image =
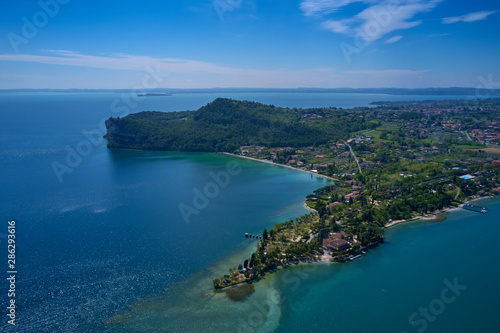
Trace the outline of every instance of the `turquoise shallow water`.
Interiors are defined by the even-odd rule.
[[[207,286],[215,273],[236,264],[250,252],[251,248],[245,248],[215,264],[210,270],[200,272],[164,291],[133,304],[127,318],[122,324],[110,326],[106,332],[364,332],[472,332],[497,332],[498,299],[500,292],[496,285],[500,270],[495,264],[500,253],[494,240],[499,230],[497,217],[500,212],[500,201],[486,200],[481,203],[488,206],[490,213],[483,215],[462,211],[450,213],[446,221],[435,223],[420,221],[398,226],[388,231],[385,244],[374,249],[358,260],[344,264],[311,264],[280,270],[254,285],[257,291],[243,302],[233,302],[223,295],[214,295]],[[470,239],[481,240],[472,244]]]
[[[491,213],[482,216],[469,212],[452,213],[447,221],[435,224],[425,222],[398,226],[388,232],[386,243],[355,262],[344,265],[310,265],[279,271],[257,284],[255,291],[245,302],[234,303],[223,294],[213,295],[210,280],[243,261],[256,245],[243,237],[244,232],[257,233],[277,222],[304,214],[303,201],[305,195],[326,184],[325,180],[305,173],[222,155],[120,151],[108,151],[101,140],[59,180],[53,169],[53,162],[67,163],[68,153],[89,138],[81,132],[98,130],[100,121],[114,115],[111,106],[117,94],[17,94],[0,94],[1,215],[4,223],[0,224],[0,246],[4,246],[8,219],[17,220],[17,239],[18,279],[17,283],[18,325],[14,328],[0,321],[1,332],[301,332],[417,332],[408,323],[409,316],[438,297],[447,278],[451,282],[455,277],[469,288],[427,327],[428,332],[467,332],[473,325],[485,332],[496,332],[492,315],[499,310],[495,302],[499,295],[496,287],[498,250],[496,246],[498,203],[487,203]],[[388,96],[344,96],[272,94],[247,94],[227,97],[252,99],[284,106],[352,106]],[[218,96],[199,94],[146,99],[128,111],[195,109]],[[192,206],[196,193],[215,181],[211,175],[227,172],[228,165],[240,170],[189,218],[189,225],[178,210],[181,204]],[[8,302],[5,292],[1,292],[1,308]],[[0,290],[7,290],[6,280],[2,280]]]
[[[496,238],[500,229],[499,223],[500,205],[499,200],[485,200],[480,202],[489,208],[490,212],[485,215],[463,211],[449,213],[447,220],[438,223],[418,222],[397,226],[386,233],[386,242],[356,261],[343,265],[318,267],[313,274],[300,278],[299,272],[307,268],[297,268],[297,274],[281,272],[276,276],[279,293],[287,296],[282,305],[284,309],[281,324],[277,332],[309,332],[313,331],[330,332],[497,332],[499,326],[497,321],[499,289],[496,281],[500,275],[500,269],[497,264],[500,252]],[[460,286],[466,286],[466,290],[459,290],[454,300],[448,303],[442,301],[442,292],[448,285],[445,281],[455,284],[455,278]],[[428,307],[428,317],[419,311]],[[453,293],[445,293],[445,299],[453,298]],[[286,274],[297,277],[296,281],[285,277]]]

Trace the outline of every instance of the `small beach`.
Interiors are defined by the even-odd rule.
[[[320,173],[313,172],[290,166],[281,164],[278,164],[268,160],[263,160],[251,157],[244,156],[225,152],[221,153],[223,154],[246,159],[259,162],[273,165],[288,168],[294,170],[303,172],[323,178],[335,181],[339,181],[338,179],[331,177],[319,174]]]
[[[386,230],[387,229],[399,224],[417,221],[421,220],[424,221],[430,221],[434,220],[437,215],[441,214],[455,212],[462,210],[461,206],[463,205],[463,204],[458,207],[452,207],[436,212],[408,219],[397,220],[390,223],[385,226]],[[469,200],[467,200],[464,204],[488,199],[493,198],[500,198],[497,196],[498,197],[492,196],[484,196],[486,197],[481,197],[473,198]]]

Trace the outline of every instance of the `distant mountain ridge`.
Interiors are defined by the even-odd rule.
[[[452,95],[475,96],[479,98],[488,97],[500,97],[500,89],[494,89],[487,87],[471,88],[473,87],[451,87],[447,88],[354,88],[211,88],[189,89],[162,88],[152,89],[147,89],[144,93],[158,93],[171,94],[194,93],[217,93],[221,92],[228,93],[257,93],[261,92],[288,93],[348,93],[371,94],[408,95]],[[0,92],[82,92],[86,93],[95,92],[99,92],[130,93],[130,89],[0,89]]]

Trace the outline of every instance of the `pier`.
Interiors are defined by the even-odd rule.
[[[245,233],[245,237],[248,238],[258,239],[262,239],[262,236],[249,234],[250,233]]]
[[[480,213],[484,213],[483,214],[488,212],[488,209],[485,207],[477,206],[470,204],[464,204],[462,207],[463,209],[472,211]]]

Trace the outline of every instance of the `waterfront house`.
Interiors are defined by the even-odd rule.
[[[345,238],[343,238],[347,236],[344,232],[340,232],[332,234],[329,237],[324,239],[322,245],[324,249],[335,252],[339,252],[347,250],[351,248],[351,246]]]

